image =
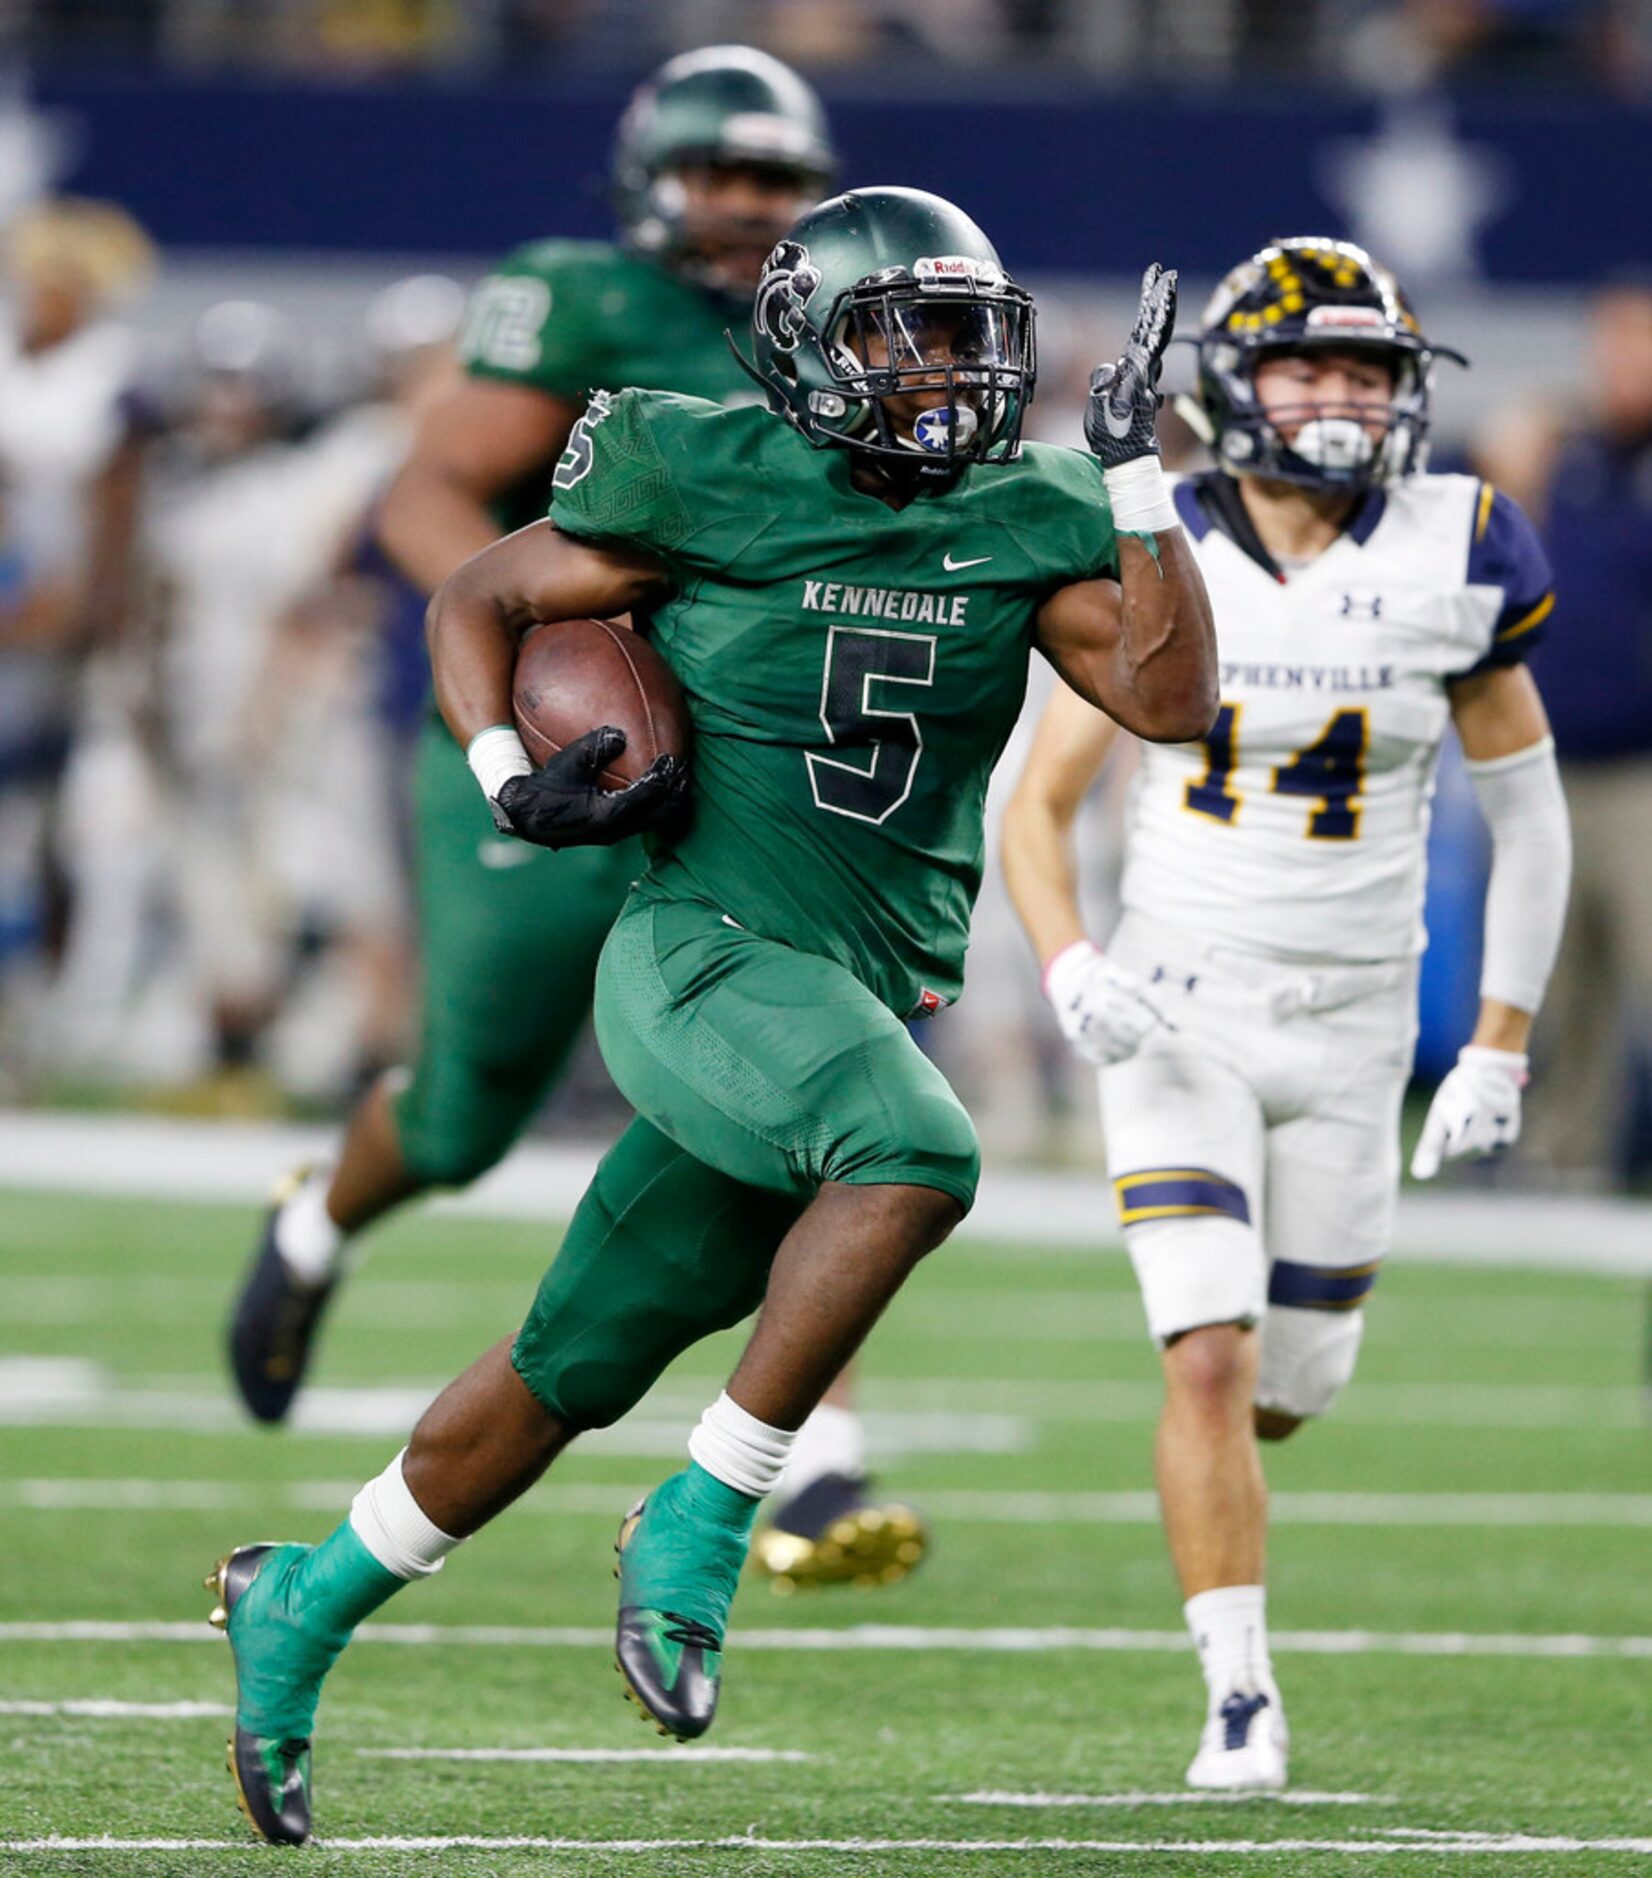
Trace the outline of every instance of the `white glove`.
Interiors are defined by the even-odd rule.
[[[1149,1032],[1157,1025],[1174,1028],[1146,994],[1137,976],[1110,962],[1088,939],[1075,942],[1051,959],[1042,982],[1067,1042],[1081,1058],[1101,1068],[1119,1062],[1133,1055]]]
[[[1493,1154],[1517,1141],[1521,1124],[1521,1091],[1529,1076],[1527,1055],[1471,1045],[1461,1049],[1457,1063],[1439,1085],[1424,1124],[1410,1167],[1417,1179],[1432,1179],[1444,1161]]]

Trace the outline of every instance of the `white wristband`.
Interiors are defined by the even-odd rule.
[[[1104,482],[1112,510],[1115,529],[1119,532],[1140,533],[1157,533],[1178,525],[1178,517],[1157,456],[1150,453],[1104,471]]]
[[[511,777],[532,773],[534,766],[516,730],[510,726],[501,724],[488,727],[473,737],[466,749],[466,760],[487,798],[494,801],[505,781]]]

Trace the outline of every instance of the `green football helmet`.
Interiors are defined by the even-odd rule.
[[[969,462],[1005,462],[1019,453],[1022,422],[1037,381],[1033,298],[1008,277],[991,242],[969,216],[940,197],[904,187],[877,187],[848,192],[818,206],[798,222],[773,252],[759,284],[753,311],[753,371],[773,406],[818,447],[840,446],[878,460],[887,468],[947,477]]]
[[[811,201],[832,186],[840,167],[820,100],[802,77],[768,54],[744,45],[704,47],[672,58],[635,92],[619,124],[612,160],[613,195],[628,245],[676,267],[691,259],[680,172],[687,165],[750,166],[796,179],[799,194]]]

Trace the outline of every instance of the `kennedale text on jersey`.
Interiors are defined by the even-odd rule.
[[[826,611],[845,616],[859,616],[950,626],[964,626],[970,596],[960,593],[947,595],[859,586],[805,579],[802,603],[804,610]]]

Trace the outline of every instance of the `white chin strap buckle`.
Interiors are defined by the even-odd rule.
[[[1290,446],[1299,457],[1321,468],[1332,470],[1349,470],[1362,467],[1371,461],[1374,451],[1372,439],[1359,421],[1349,418],[1316,418],[1303,424]]]

